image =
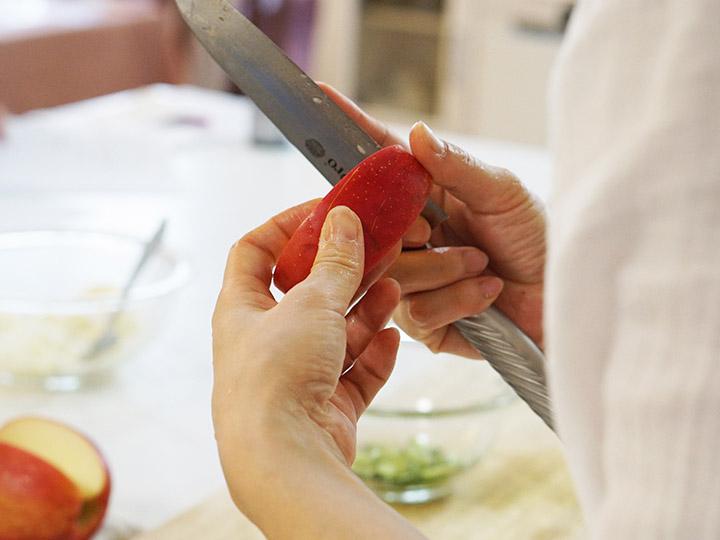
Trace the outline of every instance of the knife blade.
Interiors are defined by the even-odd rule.
[[[319,171],[333,185],[363,159],[380,149],[376,142],[327,97],[314,81],[289,59],[285,53],[226,0],[176,0],[182,16],[201,43],[239,88],[249,96],[286,137]],[[526,335],[495,307],[481,314],[458,321],[455,325],[465,338],[479,350],[490,364],[529,406],[552,428],[553,423],[544,370],[544,354]],[[433,228],[448,218],[440,207],[429,201],[422,213]]]
[[[283,133],[288,140],[309,160],[333,186],[363,159],[380,149],[379,145],[329,99],[314,81],[287,57],[283,51],[226,0],[177,0],[177,4],[184,18],[198,39],[233,81]],[[443,210],[430,200],[422,213],[433,228],[447,218]]]

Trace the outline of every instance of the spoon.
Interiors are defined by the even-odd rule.
[[[116,344],[118,338],[115,332],[115,324],[122,313],[124,309],[133,287],[138,277],[148,262],[160,246],[165,232],[167,221],[163,219],[152,237],[147,241],[139,258],[124,286],[120,294],[117,307],[109,316],[103,331],[90,346],[83,356],[83,360],[92,360]]]

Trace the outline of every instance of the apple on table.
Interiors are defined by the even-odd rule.
[[[45,418],[27,417],[13,420],[0,427],[0,540],[86,540],[92,537],[101,526],[108,505],[111,483],[108,467],[100,451],[88,438],[67,426]]]

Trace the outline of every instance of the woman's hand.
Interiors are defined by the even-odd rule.
[[[483,311],[494,303],[542,348],[543,341],[542,315],[545,254],[545,216],[540,204],[510,171],[481,163],[461,149],[438,139],[425,124],[417,123],[410,135],[410,150],[431,174],[436,185],[432,197],[449,214],[449,219],[432,233],[425,222],[414,225],[412,238],[406,237],[405,247],[419,248],[429,241],[435,248],[404,252],[387,274],[399,281],[402,291],[402,300],[395,313],[395,320],[407,333],[434,351],[445,351],[476,358],[481,356],[452,325],[454,321]],[[327,85],[322,85],[325,92],[381,145],[402,144],[388,128],[359,109],[355,104]]]
[[[348,308],[361,282],[363,271],[363,236],[360,221],[350,209],[339,207],[330,212],[323,228],[318,253],[311,274],[277,303],[269,290],[275,260],[293,232],[314,206],[314,201],[286,211],[244,237],[231,250],[213,321],[213,351],[214,361],[213,418],[221,462],[234,501],[269,537],[316,538],[367,538],[415,536],[413,529],[380,501],[353,475],[349,467],[354,458],[356,421],[391,374],[400,337],[395,329],[384,329],[401,296],[398,284],[389,278],[377,282],[347,316]]]

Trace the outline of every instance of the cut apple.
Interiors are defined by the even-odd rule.
[[[45,464],[46,468],[65,478],[76,492],[81,502],[80,512],[75,517],[70,534],[57,536],[58,539],[83,540],[90,538],[99,527],[106,511],[110,492],[110,476],[106,463],[98,449],[85,436],[66,426],[47,419],[28,417],[11,421],[0,428],[0,443],[12,447],[29,455]],[[37,474],[42,477],[51,475],[40,470]],[[38,491],[37,498],[42,500],[46,495]],[[0,499],[4,496],[0,486]]]
[[[69,479],[54,467],[34,455],[19,448],[0,442],[0,540],[53,540],[70,538],[74,527],[80,516],[83,503],[82,498],[78,490]]]
[[[91,499],[97,496],[104,488],[107,481],[107,469],[95,446],[86,438],[75,431],[61,424],[40,418],[22,418],[8,423],[0,429],[0,440],[16,447],[21,448],[37,456],[54,466],[72,481],[79,489],[84,499]]]

